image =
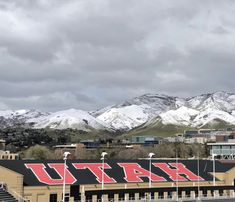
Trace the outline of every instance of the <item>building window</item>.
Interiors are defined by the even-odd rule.
[[[187,190],[185,191],[186,197],[190,197],[190,190]]]
[[[134,200],[135,198],[135,193],[129,193],[129,200]]]
[[[57,194],[50,194],[50,202],[57,202]]]
[[[100,201],[102,200],[102,194],[97,194],[97,200]]]
[[[114,201],[114,194],[108,194],[108,201]]]
[[[207,190],[203,189],[203,196],[206,197],[207,195]]]
[[[162,192],[158,192],[158,197],[159,199],[163,199],[164,193]]]
[[[65,193],[65,200],[63,201],[68,202],[69,202],[70,194],[71,193]],[[62,201],[63,199],[63,193],[62,195]]]
[[[86,195],[86,200],[87,202],[92,201],[92,195]]]
[[[221,188],[219,191],[219,195],[222,196],[223,196],[223,190]]]
[[[139,192],[139,199],[146,199],[146,197],[145,192],[141,192],[140,194]]]
[[[119,193],[119,200],[124,200],[125,198],[125,194],[123,193]]]

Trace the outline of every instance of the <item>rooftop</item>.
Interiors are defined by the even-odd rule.
[[[216,142],[214,143],[208,143],[206,144],[212,146],[217,145],[235,145],[235,142]]]

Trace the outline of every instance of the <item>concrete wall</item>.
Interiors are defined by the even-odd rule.
[[[57,201],[62,201],[62,186],[25,186],[24,189],[24,197],[30,201],[28,202],[49,202],[50,200],[50,194],[57,194]],[[70,193],[70,186],[66,186],[66,190],[65,193]],[[69,201],[72,202],[75,200],[71,196]]]
[[[7,184],[7,188],[8,187],[12,190],[13,190],[22,196],[23,194],[23,175],[20,174],[8,169],[4,167],[0,166],[0,182],[3,182]]]
[[[234,185],[235,173],[235,168],[233,168],[231,169],[225,173],[225,177],[224,178],[226,184],[230,185]]]

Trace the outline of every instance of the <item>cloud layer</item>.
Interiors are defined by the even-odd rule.
[[[235,2],[231,0],[218,1],[206,0],[181,0],[177,1],[159,0],[138,1],[132,0],[53,0],[49,1],[45,0],[14,0],[10,1],[0,0],[0,83],[1,87],[0,100],[0,109],[6,109],[33,108],[50,111],[68,108],[77,108],[87,110],[92,110],[107,105],[117,103],[123,100],[146,93],[162,93],[181,96],[188,96],[208,92],[222,90],[235,92],[235,59],[234,55],[235,49]]]

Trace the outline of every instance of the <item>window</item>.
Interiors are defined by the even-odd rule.
[[[151,199],[154,199],[154,192],[152,192],[150,193]]]
[[[222,196],[223,196],[223,190],[220,189],[219,191],[219,195]]]
[[[172,192],[170,191],[168,191],[168,198],[172,198]]]
[[[139,198],[142,199],[146,199],[146,197],[145,192],[141,192],[140,194],[139,192]]]
[[[134,200],[135,198],[135,193],[129,193],[129,200]]]
[[[214,190],[211,190],[211,195],[214,196]]]
[[[50,194],[50,202],[57,202],[57,194]]]
[[[119,193],[119,200],[124,200],[125,196],[125,194],[123,193]]]
[[[203,189],[203,196],[206,197],[207,195],[207,190]]]
[[[69,202],[70,194],[71,193],[65,193],[65,200],[63,201],[68,202]],[[63,199],[63,194],[62,196],[62,201]]]
[[[187,190],[185,191],[186,197],[190,197],[190,190]]]
[[[97,199],[99,202],[102,198],[102,194],[97,194]]]
[[[88,202],[92,201],[92,195],[86,195],[86,201]]]
[[[108,201],[114,201],[114,194],[108,194]]]

